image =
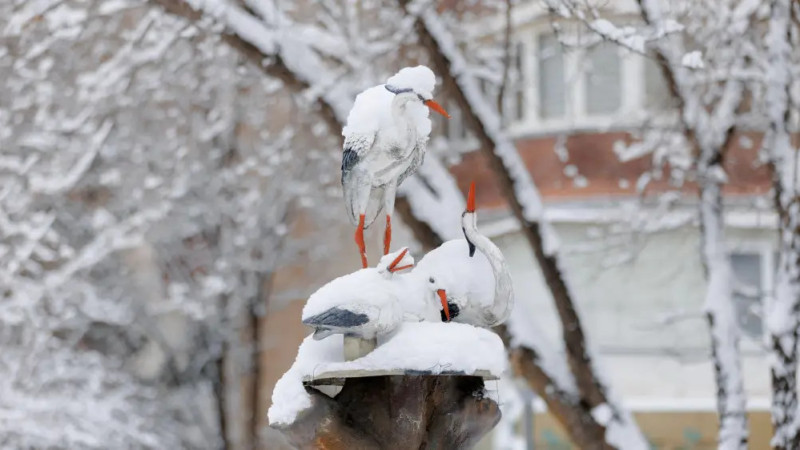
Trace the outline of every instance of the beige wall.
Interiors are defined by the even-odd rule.
[[[655,450],[715,450],[718,424],[716,411],[671,411],[669,412],[634,412],[635,419]],[[534,427],[537,450],[564,450],[577,448],[568,441],[562,428],[554,418],[545,412],[534,415]],[[769,413],[765,411],[750,411],[749,418],[750,442],[749,446],[750,450],[768,450],[772,431]],[[478,450],[487,450],[491,448],[491,435],[478,446]]]

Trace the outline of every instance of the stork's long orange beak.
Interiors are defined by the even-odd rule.
[[[424,103],[426,106],[442,115],[447,118],[448,118],[449,120],[450,116],[442,106],[435,101],[433,100],[425,100]]]
[[[467,212],[474,213],[475,211],[475,181],[471,182],[468,194],[467,205]]]
[[[444,289],[440,289],[436,291],[438,292],[437,293],[440,298],[446,320],[448,323],[450,320],[450,313],[449,308],[447,302],[446,292]]]
[[[399,263],[407,253],[408,249],[406,248],[392,261],[388,267],[388,271],[393,273],[394,272],[412,267],[412,265],[408,265],[397,267]]]

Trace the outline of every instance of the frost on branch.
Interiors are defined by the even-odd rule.
[[[284,241],[292,214],[328,214],[326,207],[308,208],[331,179],[308,177],[327,161],[313,145],[304,144],[304,155],[291,159],[290,144],[296,139],[293,127],[264,128],[263,104],[255,101],[274,94],[280,83],[241,66],[220,37],[142,4],[123,2],[9,2],[0,3],[0,99],[0,250],[0,345],[4,350],[0,356],[0,443],[10,447],[201,447],[215,444],[220,437],[216,369],[224,345],[238,334],[237,311],[250,307],[260,290],[260,283],[281,256],[285,261],[306,248],[301,239],[288,246]],[[314,181],[288,183],[286,179]]]

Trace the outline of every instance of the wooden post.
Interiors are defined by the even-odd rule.
[[[352,361],[366,355],[377,348],[377,338],[369,339],[364,339],[354,335],[344,335],[343,342],[344,361]]]
[[[346,379],[343,390],[333,399],[310,387],[306,388],[313,398],[313,406],[298,417],[294,424],[280,429],[294,446],[300,449],[336,449],[349,450],[382,448],[419,449],[471,448],[498,423],[501,414],[496,402],[484,396],[484,382],[482,377],[457,375],[394,375]]]

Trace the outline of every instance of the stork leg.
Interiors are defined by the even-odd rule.
[[[392,234],[391,229],[391,218],[393,214],[396,192],[397,189],[396,182],[391,182],[384,189],[384,206],[386,213],[386,222],[384,238],[384,256],[390,252],[391,244],[391,238]]]
[[[387,214],[386,217],[386,222],[384,238],[384,256],[390,252],[391,238],[392,233],[391,230],[391,215]]]
[[[355,235],[355,241],[359,249],[362,263],[362,267],[365,268],[368,266],[365,243],[364,240],[364,235],[365,215],[360,213],[359,218],[359,223],[356,230]]]

